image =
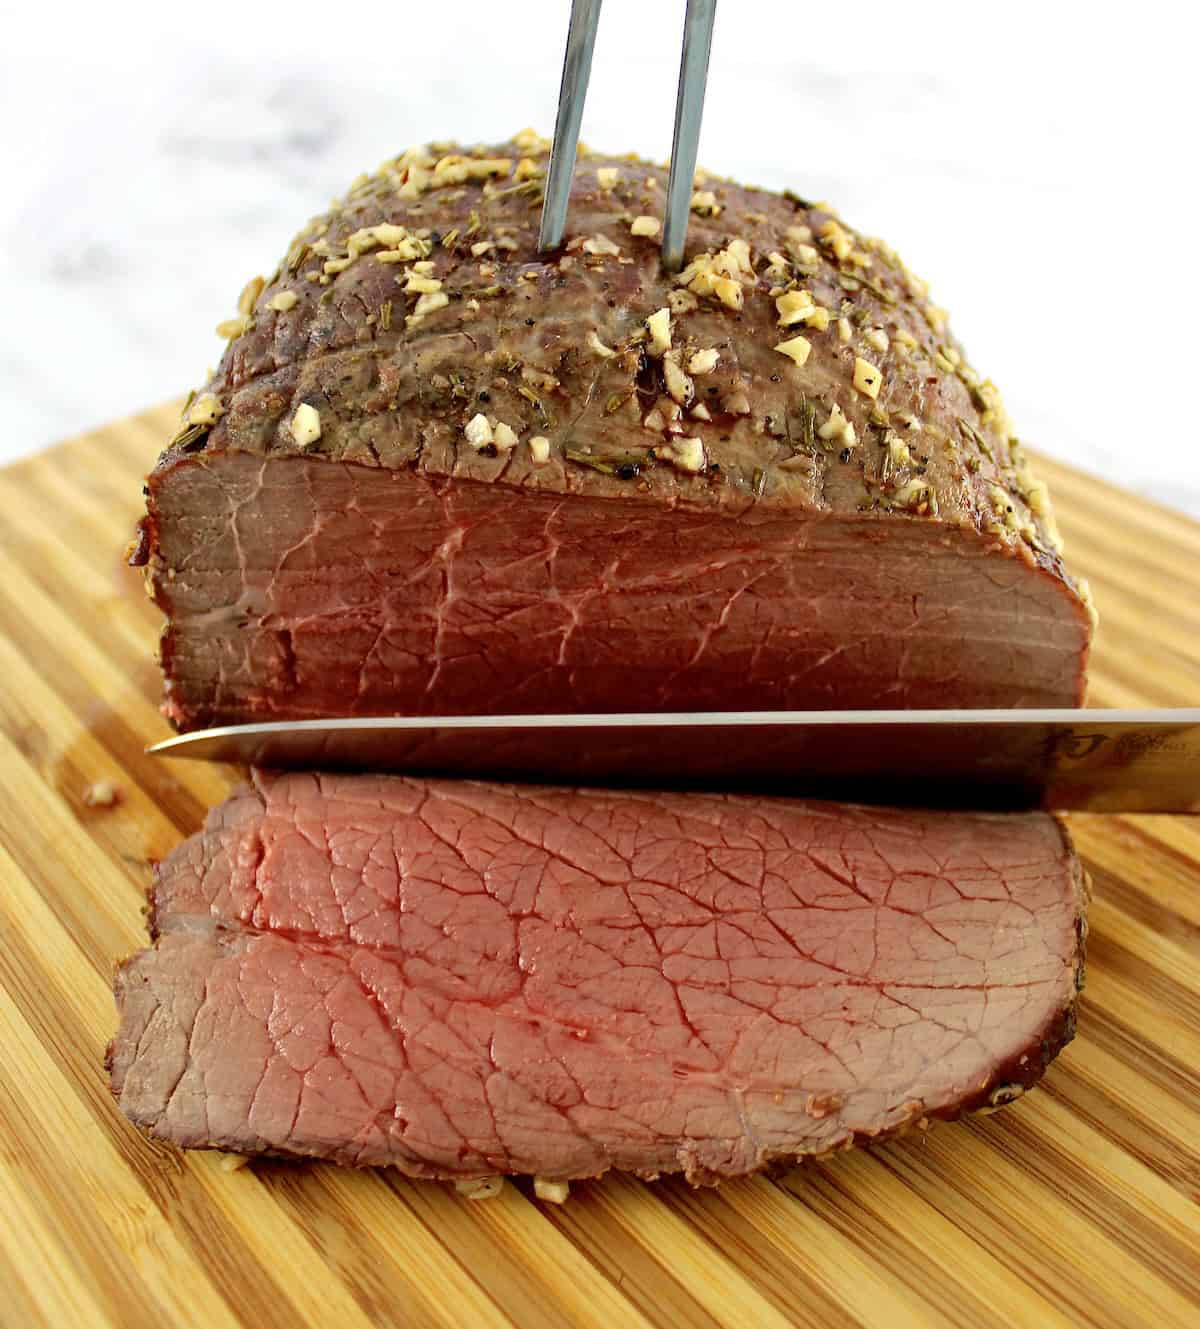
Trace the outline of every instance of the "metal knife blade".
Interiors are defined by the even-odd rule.
[[[890,804],[1171,813],[1200,812],[1200,708],[1135,710],[779,711],[324,719],[225,726],[172,737],[146,749],[154,755],[244,763],[265,767],[379,771],[532,781],[718,789],[758,789],[794,795]]]

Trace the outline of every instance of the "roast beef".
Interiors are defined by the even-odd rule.
[[[1070,705],[1081,700],[1090,627],[1086,589],[1064,571],[1045,488],[1032,476],[995,388],[971,368],[921,284],[885,244],[855,234],[826,205],[710,179],[698,189],[683,273],[664,274],[650,223],[662,213],[665,171],[641,160],[584,155],[575,177],[566,247],[540,256],[535,249],[546,144],[528,133],[495,149],[407,151],[301,230],[278,270],[244,290],[226,353],[150,477],[138,553],[167,620],[161,649],[168,716],[179,726],[321,715],[770,708]]]
[[[1046,814],[929,813],[724,795],[611,793],[375,776],[258,775],[160,866],[152,908],[153,947],[133,956],[116,976],[121,1025],[109,1052],[113,1088],[127,1117],[160,1138],[180,1145],[393,1166],[414,1177],[465,1179],[512,1172],[564,1179],[623,1169],[649,1177],[678,1170],[701,1183],[865,1141],[1019,1095],[1070,1037],[1082,966],[1081,869],[1062,828]]]

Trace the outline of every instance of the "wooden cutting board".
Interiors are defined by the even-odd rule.
[[[1074,816],[1071,825],[1096,887],[1079,1033],[1039,1090],[1005,1111],[792,1171],[695,1192],[677,1180],[650,1185],[617,1177],[575,1186],[566,1206],[541,1205],[521,1183],[489,1202],[465,1201],[446,1185],[409,1183],[392,1172],[262,1163],[228,1173],[216,1154],[183,1154],[144,1139],[116,1113],[101,1062],[116,1019],[109,986],[114,963],[146,942],[142,910],[151,864],[195,828],[236,777],[231,769],[148,759],[142,745],[168,732],[157,712],[156,613],[119,557],[140,506],[139,482],[174,423],[176,407],[164,407],[75,440],[0,473],[0,1252],[0,1325],[299,1329],[303,1326],[597,1326],[784,1326],[1169,1326],[1200,1325],[1200,819]],[[1073,566],[1090,578],[1102,616],[1091,695],[1095,705],[1200,703],[1200,526],[1060,466],[1045,463]],[[84,792],[99,780],[119,789],[114,807],[88,807]]]

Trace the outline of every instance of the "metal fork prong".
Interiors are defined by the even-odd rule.
[[[553,141],[547,175],[538,242],[540,251],[555,248],[561,243],[565,228],[570,191],[576,162],[579,133],[591,67],[593,50],[602,0],[573,0]]]
[[[716,0],[688,0],[681,60],[662,247],[663,264],[668,271],[677,271],[682,264],[688,224],[715,13]]]

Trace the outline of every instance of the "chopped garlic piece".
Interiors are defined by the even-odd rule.
[[[102,778],[90,784],[83,792],[82,799],[85,805],[89,807],[111,807],[118,801],[119,793],[117,786],[111,781]]]
[[[719,352],[715,349],[710,348],[696,351],[691,356],[686,367],[690,373],[697,376],[709,373],[716,367],[719,361]]]
[[[778,324],[787,327],[804,320],[814,305],[811,293],[806,290],[794,290],[786,292],[777,298],[775,302],[778,313]]]
[[[551,1203],[560,1204],[564,1203],[569,1197],[569,1183],[565,1181],[557,1181],[535,1176],[534,1181],[534,1191],[537,1198]]]
[[[722,210],[721,205],[717,202],[715,194],[711,191],[698,191],[693,194],[690,203],[690,210],[702,215],[714,217],[718,216]]]
[[[712,285],[719,300],[728,307],[737,310],[742,310],[744,301],[743,288],[739,283],[730,278],[717,278]]]
[[[670,313],[669,308],[661,308],[645,320],[645,325],[650,335],[651,340],[649,349],[652,355],[660,358],[671,346]]]
[[[701,296],[714,296],[729,308],[741,310],[743,303],[742,281],[753,281],[755,274],[748,243],[741,239],[733,239],[725,248],[714,253],[698,254],[676,278],[676,283],[686,287],[695,294]]]
[[[912,456],[907,443],[897,437],[891,436],[888,446],[889,457],[892,464],[897,467],[910,465],[912,461]]]
[[[702,441],[695,438],[679,437],[662,450],[662,454],[678,469],[691,473],[698,473],[704,470],[706,462]]]
[[[459,154],[449,154],[440,159],[434,166],[431,188],[463,184],[472,180],[482,180],[494,175],[508,175],[513,165],[511,158],[469,158]]]
[[[449,302],[448,296],[444,292],[438,291],[421,294],[409,319],[420,319],[425,315],[436,311],[447,306]]]
[[[590,330],[585,342],[589,350],[599,357],[605,359],[614,357],[617,353],[602,341],[595,330]]]
[[[694,391],[694,386],[691,379],[680,368],[673,356],[667,355],[663,361],[664,377],[668,393],[672,399],[682,406],[686,406],[692,398]]]
[[[844,260],[851,254],[852,244],[849,237],[840,225],[834,220],[830,219],[821,226],[819,233],[821,239],[832,251],[839,262]]]
[[[550,453],[550,446],[549,439],[543,436],[535,436],[529,439],[529,447],[532,461],[536,465],[543,465],[549,461]]]
[[[853,378],[853,384],[856,390],[872,399],[877,399],[882,381],[882,373],[877,367],[860,357],[856,357]]]
[[[871,348],[881,353],[886,353],[889,348],[889,339],[886,333],[880,328],[872,328],[866,334],[864,339]]]
[[[619,175],[618,169],[614,167],[603,167],[596,170],[597,181],[600,188],[606,192],[614,189],[618,181]]]
[[[725,411],[737,415],[750,415],[750,403],[747,395],[744,390],[739,389],[725,396],[722,404]]]
[[[811,353],[811,343],[801,336],[797,336],[775,345],[774,350],[792,359],[797,366],[803,366]]]
[[[313,406],[307,403],[301,403],[297,407],[290,424],[290,432],[293,439],[300,448],[308,448],[321,438],[321,425],[319,413]]]
[[[219,336],[232,340],[246,333],[253,325],[252,319],[247,315],[237,317],[223,321],[216,326],[216,331]]]
[[[521,152],[540,154],[548,152],[551,146],[551,140],[543,137],[531,128],[524,128],[514,136],[513,142]]]
[[[619,255],[621,251],[619,246],[606,236],[598,233],[585,240],[582,247],[585,253],[596,255]]]
[[[518,162],[514,172],[514,179],[522,181],[541,177],[542,172],[530,158],[524,156]]]
[[[188,410],[186,419],[189,425],[214,425],[224,412],[223,408],[217,397],[212,392],[207,392],[197,397],[191,404]]]
[[[470,1200],[484,1200],[493,1198],[501,1193],[504,1185],[504,1177],[497,1175],[489,1177],[455,1181],[454,1186],[457,1193]]]
[[[268,303],[271,309],[278,312],[287,312],[297,304],[299,298],[296,292],[291,290],[285,290],[276,293]]]
[[[435,278],[413,274],[409,274],[403,288],[407,292],[426,293],[440,291],[442,287],[441,281]]]
[[[843,343],[847,344],[852,340],[853,334],[853,329],[849,319],[842,317],[838,321],[838,326],[839,340]]]
[[[464,437],[469,445],[478,450],[491,445],[495,442],[493,429],[486,416],[481,413],[476,413],[463,429]]]
[[[503,451],[508,451],[516,447],[519,441],[517,433],[505,422],[501,421],[495,425],[493,432],[493,441],[496,447]]]
[[[412,238],[405,226],[388,223],[380,223],[372,227],[362,229],[350,236],[347,248],[364,250],[371,247],[371,243],[390,249],[399,247]]]
[[[485,240],[471,244],[470,251],[473,257],[479,258],[490,252],[494,251],[495,247],[494,243],[490,241]]]
[[[927,482],[918,478],[912,478],[891,496],[892,503],[896,506],[917,510],[923,507],[931,506],[932,493]]]
[[[631,223],[631,233],[635,236],[648,237],[652,238],[658,236],[661,230],[661,224],[658,218],[648,215],[638,215]]]
[[[704,403],[700,402],[691,408],[690,414],[694,417],[703,421],[711,421],[712,418],[711,413]]]
[[[248,317],[252,312],[258,297],[265,285],[265,279],[260,275],[251,279],[245,286],[239,296],[237,303],[238,313]]]
[[[839,440],[846,446],[855,446],[857,439],[853,424],[847,419],[838,404],[834,403],[831,409],[829,419],[817,431],[819,438],[829,441]]]

